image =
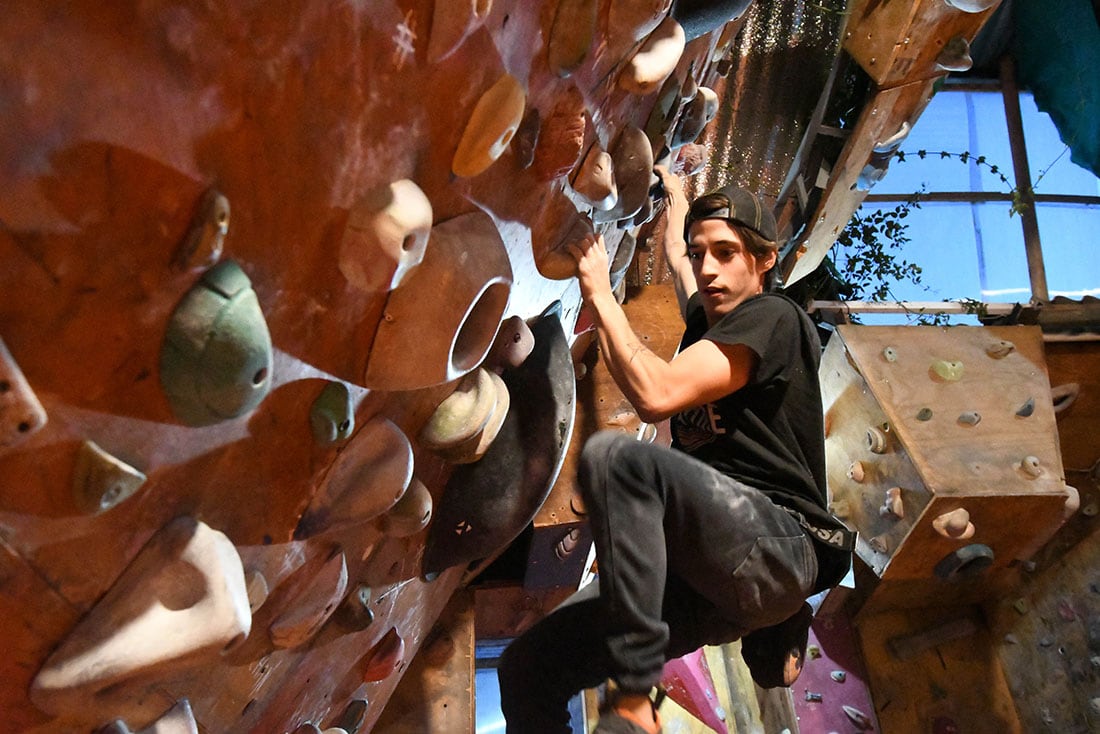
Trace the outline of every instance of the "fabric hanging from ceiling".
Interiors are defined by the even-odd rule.
[[[1020,85],[1031,90],[1038,108],[1050,115],[1063,141],[1069,148],[1074,162],[1100,176],[1100,22],[1091,0],[1015,0],[1013,53],[1016,58]]]

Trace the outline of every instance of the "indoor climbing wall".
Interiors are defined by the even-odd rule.
[[[489,0],[217,5],[181,0],[109,5],[81,0],[69,3],[16,2],[0,24],[0,372],[0,621],[9,652],[0,663],[0,705],[6,725],[21,731],[139,731],[163,724],[204,731],[369,730],[469,567],[498,553],[529,523],[553,484],[572,433],[574,382],[570,345],[580,301],[562,245],[592,230],[604,233],[612,254],[653,212],[651,168],[655,161],[673,164],[714,113],[710,65],[725,52],[722,28],[746,3],[669,8],[670,3]]]
[[[913,606],[971,601],[987,596],[1010,567],[1030,558],[1077,507],[1077,492],[1065,484],[1040,329],[1036,327],[892,327],[840,326],[826,348],[820,371],[826,415],[826,447],[831,510],[859,533],[857,555],[882,583],[875,595],[894,604]]]

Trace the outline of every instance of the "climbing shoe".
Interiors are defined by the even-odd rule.
[[[754,631],[742,637],[741,646],[742,656],[755,683],[761,688],[790,687],[797,679],[804,664],[809,630],[813,619],[812,608],[805,601],[798,612],[783,622]]]
[[[648,721],[644,721],[631,711],[617,707],[619,695],[612,695],[605,706],[601,708],[601,715],[593,734],[661,734],[662,728],[658,710],[667,692],[658,685],[656,698],[650,702],[652,718]]]

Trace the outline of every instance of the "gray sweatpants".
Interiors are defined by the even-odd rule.
[[[780,623],[795,613],[812,592],[818,571],[813,544],[794,518],[759,491],[730,478],[677,450],[639,442],[618,431],[594,434],[583,450],[577,478],[589,514],[598,562],[598,583],[582,589],[509,645],[498,668],[502,705],[510,734],[568,734],[567,701],[577,692],[612,678],[625,692],[647,692],[659,681],[664,662],[706,645],[730,642],[753,630]]]

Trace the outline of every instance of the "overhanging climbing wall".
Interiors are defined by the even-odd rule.
[[[828,481],[832,511],[860,533],[856,552],[878,578],[903,592],[890,597],[901,604],[918,605],[978,598],[987,594],[1016,562],[1031,557],[1075,508],[1076,493],[1065,485],[1040,330],[1036,327],[894,327],[840,326],[825,350],[820,370],[825,410]]]
[[[528,523],[554,482],[573,422],[573,368],[567,345],[581,300],[560,244],[597,229],[615,253],[625,231],[650,218],[653,156],[698,134],[714,111],[706,88],[722,22],[687,43],[667,3],[472,1],[229,3],[171,0],[115,4],[18,0],[0,18],[0,541],[0,631],[8,651],[0,661],[0,728],[40,732],[138,729],[179,717],[208,732],[281,732],[342,723],[369,730],[469,566],[499,552]],[[505,514],[498,495],[463,496],[480,461],[517,472],[494,472],[513,501]],[[653,93],[664,86],[674,92],[655,114]]]

